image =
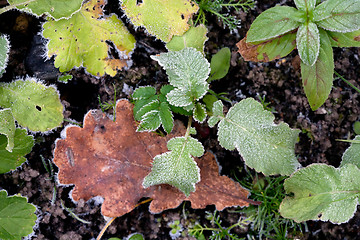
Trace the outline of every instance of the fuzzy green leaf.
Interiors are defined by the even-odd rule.
[[[208,121],[208,126],[212,128],[213,127],[222,119],[224,119],[223,106],[222,101],[220,100],[218,101],[217,101],[213,104],[213,108],[212,110],[213,116],[210,117]]]
[[[318,26],[330,31],[339,32],[350,32],[355,31],[360,29],[360,1],[356,0],[327,0],[322,3],[315,8],[314,13],[314,21]]]
[[[214,55],[212,56],[210,66],[211,70],[210,75],[208,82],[215,80],[221,79],[221,78],[225,77],[229,70],[230,66],[231,52],[229,48],[225,47],[220,50]]]
[[[351,145],[344,153],[342,157],[342,161],[340,167],[341,167],[349,163],[352,164],[353,164],[359,168],[360,170],[360,135],[357,135],[354,139],[355,142],[351,143]]]
[[[206,81],[210,71],[209,62],[203,57],[201,53],[193,48],[185,48],[183,50],[165,53],[161,53],[160,55],[150,56],[155,60],[166,70],[171,85],[176,88],[167,94],[167,99],[171,105],[182,107],[191,105],[193,101],[201,99],[207,92],[210,87]]]
[[[35,206],[27,202],[27,198],[16,195],[8,197],[6,190],[1,190],[0,193],[0,239],[7,240],[20,240],[24,237],[32,233],[37,218],[35,214],[36,208]]]
[[[319,54],[320,44],[320,38],[319,31],[315,23],[310,22],[300,25],[300,26],[297,32],[296,40],[297,44],[298,52],[300,57],[303,62],[304,63],[310,66],[314,65],[316,61]]]
[[[11,111],[11,109],[4,109],[0,110],[0,134],[2,134],[6,136],[7,138],[7,143],[6,150],[10,152],[12,152],[12,150],[14,146],[14,139],[16,127],[15,125],[15,121]]]
[[[155,95],[156,93],[156,89],[152,87],[148,86],[144,87],[140,87],[135,90],[132,96],[134,100],[139,100],[148,99]]]
[[[167,133],[170,133],[172,131],[174,124],[173,116],[168,103],[166,102],[162,102],[160,105],[160,107],[159,116],[164,129]]]
[[[360,47],[360,30],[357,30],[357,31],[345,33],[334,32],[328,31],[327,32],[329,36],[331,43],[332,47]]]
[[[305,12],[309,12],[315,8],[316,4],[316,0],[294,0],[295,4],[297,8],[297,9],[301,10]]]
[[[31,13],[37,16],[42,16],[40,15],[46,14],[52,17],[57,20],[61,18],[67,18],[71,16],[74,12],[78,11],[81,7],[83,0],[8,0],[10,5],[15,5],[17,9]]]
[[[150,174],[145,177],[143,184],[144,188],[159,184],[169,184],[175,186],[187,196],[192,192],[195,191],[195,184],[200,181],[200,173],[197,165],[192,156],[196,157],[200,157],[204,154],[204,149],[201,143],[197,140],[191,137],[177,137],[169,140],[167,146],[170,151],[156,156],[154,159],[152,170]]]
[[[49,39],[47,56],[50,57],[56,54],[55,61],[55,65],[62,72],[68,71],[75,67],[84,66],[90,74],[102,77],[105,73],[113,77],[120,69],[126,66],[129,59],[129,55],[135,46],[135,39],[129,32],[121,21],[116,15],[104,16],[102,9],[105,4],[105,0],[91,0],[84,4],[80,11],[76,13],[69,19],[64,19],[57,21],[48,21],[43,26],[43,33],[44,37]],[[107,54],[112,44],[118,53],[120,59],[113,59]],[[111,44],[106,43],[111,42]]]
[[[0,173],[5,173],[14,170],[27,160],[23,157],[30,152],[34,144],[33,136],[28,136],[25,129],[16,129],[14,137],[14,147],[11,152],[6,150],[7,143],[7,139],[5,135],[0,135]]]
[[[140,123],[137,129],[137,131],[154,131],[159,128],[161,124],[161,120],[159,116],[159,111],[155,110],[152,110],[143,115]]]
[[[48,87],[37,81],[34,79],[30,78],[24,81],[19,80],[9,83],[0,84],[0,106],[4,108],[10,108],[15,119],[20,125],[27,128],[32,131],[40,131],[44,132],[57,127],[63,122],[63,107],[60,101],[58,91],[53,87]]]
[[[284,187],[287,194],[293,193],[294,197],[286,197],[282,202],[280,206],[280,212],[283,217],[292,219],[298,222],[310,220],[316,220],[329,221],[340,224],[348,221],[354,214],[357,208],[359,193],[360,195],[360,171],[355,165],[347,164],[340,168],[335,168],[331,166],[323,164],[312,164],[294,173],[289,179],[285,180]]]
[[[144,26],[150,34],[154,35],[158,38],[165,42],[169,42],[174,35],[181,36],[190,28],[188,22],[192,15],[197,12],[198,6],[190,0],[174,0],[170,1],[164,0],[144,0],[137,4],[138,0],[122,0],[122,4],[121,6],[127,16],[135,26]]]
[[[193,111],[193,114],[194,120],[200,123],[203,123],[205,121],[207,114],[206,115],[206,110],[204,105],[200,103],[196,103],[195,107]]]
[[[229,150],[237,149],[248,166],[267,175],[273,175],[278,174],[285,175],[289,175],[300,166],[296,158],[294,150],[299,132],[299,130],[291,129],[286,123],[274,124],[274,117],[272,113],[263,109],[263,105],[251,98],[248,98],[236,104],[230,109],[225,118],[218,115],[221,120],[218,126],[218,140],[223,147]],[[216,112],[218,112],[219,106],[216,106]]]
[[[249,43],[268,40],[280,36],[293,30],[300,26],[300,22],[296,21],[295,17],[299,15],[299,11],[295,8],[286,6],[276,6],[265,11],[258,16],[252,24],[247,34],[246,42]]]
[[[301,62],[301,73],[304,90],[312,110],[315,110],[321,106],[325,102],[329,95],[333,84],[333,77],[334,67],[333,52],[331,44],[329,38],[327,34],[323,29],[319,29],[320,37],[320,44],[319,55],[314,65],[310,66]]]
[[[8,59],[8,55],[10,48],[10,44],[6,36],[2,35],[4,36],[0,36],[0,78],[3,72],[4,74],[5,69],[7,65]]]
[[[206,35],[208,31],[207,32],[207,28],[203,25],[200,25],[196,27],[190,27],[190,29],[181,36],[174,36],[171,40],[171,41],[166,44],[166,48],[170,51],[178,51],[183,49],[187,47],[192,47],[201,52],[204,53],[204,45],[207,40],[208,39]]]

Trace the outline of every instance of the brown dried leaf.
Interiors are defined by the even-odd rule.
[[[182,192],[169,185],[159,185],[144,189],[142,185],[144,177],[148,175],[151,170],[152,159],[157,155],[167,151],[167,140],[175,136],[184,135],[185,129],[182,124],[176,123],[173,132],[166,137],[162,137],[154,133],[142,132],[136,132],[137,124],[133,117],[133,106],[126,100],[122,100],[117,103],[116,110],[116,123],[111,120],[98,110],[89,111],[85,116],[83,128],[73,126],[66,128],[66,138],[58,140],[54,152],[54,162],[59,168],[58,180],[62,184],[76,184],[71,196],[76,201],[82,199],[87,200],[96,196],[101,196],[105,199],[101,209],[104,216],[117,217],[129,212],[135,207],[141,198],[146,197],[154,199],[150,205],[150,211],[154,213],[160,212],[166,209],[177,207],[183,200],[190,200],[193,208],[203,208],[211,204],[215,204],[218,211],[230,206],[247,206],[251,203],[257,203],[246,198],[249,192],[227,177],[218,175],[218,167],[214,156],[208,152],[202,158],[196,159],[201,171],[201,180],[196,186],[197,190],[187,198]]]

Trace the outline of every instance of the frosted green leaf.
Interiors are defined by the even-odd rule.
[[[230,63],[231,53],[229,48],[225,47],[220,50],[214,55],[212,56],[210,66],[211,70],[210,75],[208,82],[212,82],[211,81],[220,79],[226,76],[230,67]]]
[[[204,53],[204,47],[205,43],[208,39],[206,35],[208,31],[207,32],[207,28],[203,25],[200,25],[196,27],[190,27],[190,29],[181,36],[174,36],[171,40],[171,41],[166,44],[167,49],[170,51],[178,51],[183,49],[187,47],[192,47],[201,52]]]
[[[301,75],[305,93],[310,105],[311,109],[315,110],[321,106],[325,102],[329,95],[333,84],[333,77],[334,67],[333,52],[331,44],[329,38],[327,34],[323,29],[319,29],[320,37],[320,44],[319,55],[314,65],[310,66],[301,62]]]
[[[206,115],[206,110],[204,105],[200,103],[196,103],[195,107],[193,111],[193,114],[194,120],[200,123],[203,123],[205,121],[207,114]]]
[[[156,89],[152,87],[148,86],[144,87],[140,87],[135,90],[132,96],[134,100],[138,100],[147,99],[155,95],[156,93]]]
[[[360,30],[357,30],[357,31],[345,33],[342,33],[327,31],[329,37],[331,42],[332,47],[360,47]]]
[[[300,57],[303,62],[304,63],[312,67],[315,63],[319,54],[320,42],[320,38],[319,31],[315,23],[310,22],[300,25],[300,26],[297,32],[296,40],[297,44],[298,52]]]
[[[0,36],[0,78],[3,72],[4,74],[5,69],[7,65],[8,59],[8,54],[10,49],[10,45],[9,41],[6,36],[2,35],[4,36]]]
[[[5,190],[1,190],[0,193],[0,239],[7,240],[20,240],[24,237],[32,233],[37,218],[34,212],[36,211],[36,207],[32,204],[28,203],[26,198],[17,195],[11,196],[7,196],[7,192]]]
[[[40,131],[44,132],[60,126],[63,120],[63,107],[60,101],[58,91],[53,87],[48,87],[32,78],[28,78],[26,81],[19,80],[9,83],[0,84],[0,106],[4,108],[10,108],[14,117],[20,126],[26,127],[32,131]]]
[[[222,119],[224,119],[223,109],[223,105],[220,99],[219,101],[217,101],[213,104],[213,108],[212,110],[213,116],[210,117],[208,121],[208,126],[212,128],[213,127]]]
[[[129,32],[121,21],[116,15],[104,16],[102,8],[105,4],[105,0],[91,0],[83,5],[80,11],[76,13],[69,19],[62,19],[58,21],[48,21],[43,26],[43,33],[44,37],[49,39],[47,56],[50,57],[56,54],[55,61],[55,65],[61,72],[70,71],[72,68],[84,66],[89,73],[96,76],[102,76],[106,74],[113,76],[121,69],[127,66],[130,57],[129,55],[135,46],[135,39]],[[108,52],[112,46],[119,56],[119,60],[109,56]]]
[[[314,13],[314,22],[320,27],[330,31],[339,32],[350,32],[355,31],[360,29],[360,1],[356,0],[327,0],[322,3],[315,8]]]
[[[169,184],[175,186],[187,196],[189,196],[191,192],[195,191],[195,184],[200,181],[200,171],[193,157],[200,157],[204,154],[204,149],[201,143],[197,140],[188,136],[187,138],[183,137],[178,137],[170,139],[167,146],[170,151],[156,156],[154,159],[152,170],[145,178],[143,184],[144,188],[159,184]]]
[[[360,170],[360,135],[357,135],[354,139],[350,146],[344,153],[342,157],[342,161],[340,167],[341,167],[349,163],[352,164],[353,164],[359,168]]]
[[[159,111],[155,110],[151,110],[153,111],[148,112],[142,116],[141,122],[140,123],[137,129],[137,131],[154,131],[159,128],[161,124],[161,120],[159,116]]]
[[[164,0],[144,0],[137,4],[138,0],[122,0],[122,4],[121,6],[127,16],[135,26],[144,26],[150,34],[154,35],[158,38],[165,42],[169,42],[174,35],[182,36],[189,28],[188,20],[196,13],[199,7],[193,2],[189,0],[174,0],[170,1]]]
[[[323,164],[312,164],[294,173],[289,179],[285,180],[284,186],[286,193],[295,195],[292,197],[285,197],[280,206],[280,212],[283,217],[292,219],[298,222],[310,220],[315,220],[330,221],[338,224],[346,222],[353,216],[357,208],[360,191],[360,171],[355,165],[347,164],[340,168],[335,168],[331,166]]]
[[[297,9],[301,10],[305,12],[309,12],[315,8],[316,4],[316,0],[294,0],[295,4],[297,8]]]
[[[210,71],[210,65],[200,52],[192,48],[186,48],[179,51],[171,51],[167,53],[161,53],[160,55],[150,56],[155,60],[165,69],[169,79],[169,83],[176,88],[167,94],[167,98],[170,104],[176,106],[188,106],[192,104],[192,102],[201,99],[206,94],[209,88],[209,85],[206,81]]]
[[[25,129],[16,129],[14,137],[14,147],[11,152],[6,150],[7,143],[7,139],[5,135],[0,135],[0,174],[8,172],[14,170],[27,160],[23,157],[30,152],[33,146],[34,142],[33,137],[27,135]]]
[[[162,102],[160,105],[160,109],[159,113],[160,119],[164,129],[167,133],[170,133],[174,125],[174,122],[172,113],[169,106],[166,102]]]
[[[223,147],[229,150],[237,149],[248,167],[254,168],[257,172],[261,172],[267,175],[273,175],[278,174],[285,175],[289,175],[295,171],[300,165],[297,160],[294,151],[295,145],[300,130],[291,129],[286,123],[274,124],[274,117],[272,113],[263,109],[262,105],[252,98],[248,98],[236,104],[231,108],[225,117],[217,116],[221,120],[218,126],[218,140]]]
[[[78,11],[81,7],[83,0],[8,0],[9,4],[16,6],[17,9],[31,13],[37,16],[42,16],[40,15],[46,14],[52,17],[57,20],[70,17],[74,12]]]
[[[11,109],[3,109],[1,110],[0,111],[0,134],[2,134],[6,136],[7,138],[7,143],[6,150],[10,152],[12,152],[13,146],[14,148],[14,143],[15,129],[16,129],[15,125],[15,121],[11,111]]]
[[[267,40],[280,36],[293,30],[300,26],[300,22],[296,21],[295,16],[299,15],[299,11],[295,8],[286,6],[276,6],[263,12],[255,19],[250,28],[247,34],[246,41],[248,43],[250,43]]]

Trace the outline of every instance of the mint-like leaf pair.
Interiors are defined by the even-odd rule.
[[[286,56],[297,47],[301,62],[301,71],[305,93],[309,101],[311,107],[314,111],[323,104],[327,98],[331,90],[333,78],[334,65],[332,47],[341,47],[360,46],[359,35],[360,37],[360,2],[353,0],[346,0],[342,1],[334,0],[327,0],[317,5],[317,0],[295,0],[296,8],[285,6],[279,6],[266,10],[255,19],[248,32],[247,37],[238,43],[239,51],[245,60],[258,61],[269,61]]]

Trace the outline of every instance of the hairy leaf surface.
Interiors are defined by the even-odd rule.
[[[210,204],[215,204],[217,209],[221,210],[227,206],[239,205],[244,206],[254,202],[247,199],[248,191],[242,188],[227,177],[218,175],[218,168],[214,156],[206,153],[201,159],[195,159],[200,170],[201,180],[196,186],[196,192],[191,193],[188,198],[177,189],[169,185],[165,184],[150,187],[145,189],[142,185],[144,179],[151,171],[153,158],[168,151],[167,144],[168,139],[186,134],[184,126],[176,122],[173,133],[163,137],[151,132],[136,132],[137,124],[133,117],[133,107],[128,101],[122,100],[117,103],[116,112],[116,121],[114,122],[99,111],[92,110],[85,116],[83,128],[73,126],[66,128],[66,139],[57,140],[54,152],[54,162],[59,168],[58,180],[63,184],[76,184],[71,196],[76,200],[82,199],[87,200],[96,196],[101,196],[105,198],[102,208],[102,213],[106,216],[113,217],[120,216],[132,210],[142,198],[147,197],[153,199],[150,205],[150,212],[158,213],[166,209],[177,207],[183,200],[190,200],[192,208],[203,208]],[[176,145],[178,140],[173,140]]]
[[[26,127],[32,131],[47,131],[57,127],[62,123],[63,117],[63,107],[60,101],[58,91],[53,87],[48,87],[39,82],[35,79],[29,78],[26,81],[19,80],[9,83],[0,84],[0,106],[4,108],[10,108],[15,119],[21,126]]]
[[[360,191],[360,171],[355,165],[347,164],[340,168],[335,168],[331,166],[323,164],[312,164],[294,173],[289,179],[285,180],[284,186],[285,190],[288,194],[293,193],[293,197],[287,196],[282,202],[280,206],[280,212],[283,217],[292,219],[298,222],[310,220],[316,220],[329,221],[340,224],[348,221],[354,214],[357,208]]]
[[[127,16],[135,26],[144,26],[150,34],[154,35],[158,38],[165,42],[169,42],[174,35],[180,36],[184,34],[190,27],[188,23],[189,19],[197,12],[198,6],[193,2],[189,0],[174,0],[170,1],[164,0],[144,0],[140,3],[136,0],[122,0],[122,4],[121,6]]]
[[[334,32],[328,31],[327,32],[331,42],[332,47],[360,47],[360,30],[357,30],[357,31],[345,33]]]
[[[3,36],[0,36],[0,78],[3,72],[4,74],[5,69],[7,65],[8,59],[8,54],[10,49],[10,45],[9,41],[5,35],[1,35]]]
[[[15,121],[11,111],[11,109],[1,109],[0,112],[0,134],[2,134],[6,136],[7,138],[7,143],[6,150],[10,152],[12,152],[12,150],[14,146],[14,139],[16,126],[15,125]]]
[[[20,240],[24,237],[32,233],[35,222],[37,218],[35,214],[36,208],[35,206],[27,202],[27,198],[23,197],[15,195],[16,196],[7,196],[7,192],[5,190],[1,190],[0,193],[0,239],[9,240]]]
[[[192,47],[201,52],[204,53],[204,47],[205,43],[208,39],[206,35],[208,31],[206,27],[204,25],[200,25],[196,27],[192,27],[181,36],[173,36],[173,37],[170,42],[167,43],[166,46],[169,51],[178,51],[183,49],[187,47]]]
[[[342,157],[342,161],[340,167],[341,167],[349,163],[353,164],[359,168],[360,170],[360,135],[357,135],[354,139],[354,141],[351,145],[344,153]]]
[[[229,150],[237,149],[248,166],[267,175],[273,175],[278,174],[285,175],[289,175],[295,171],[300,165],[296,159],[294,150],[299,132],[299,130],[291,129],[286,123],[274,124],[274,117],[272,113],[263,109],[262,105],[252,98],[248,98],[234,105],[229,111],[225,117],[218,115],[214,115],[209,121],[211,126],[215,123],[217,119],[221,119],[218,128],[218,140],[223,147]],[[213,113],[219,112],[219,102],[214,107]]]
[[[116,15],[104,16],[103,12],[103,8],[105,4],[106,0],[91,0],[83,5],[80,11],[75,14],[69,19],[64,19],[57,21],[48,21],[43,26],[43,33],[44,37],[49,39],[47,56],[50,57],[56,54],[55,61],[55,65],[62,72],[68,71],[75,67],[79,67],[84,66],[89,73],[96,76],[102,76],[106,74],[113,76],[121,69],[127,65],[131,52],[135,46],[135,39],[129,32],[121,21]],[[108,52],[112,45],[119,56],[119,59],[109,57]]]
[[[317,59],[319,54],[320,44],[320,38],[319,31],[315,23],[310,22],[300,25],[300,26],[297,32],[296,40],[297,44],[298,52],[300,57],[303,62],[304,63],[310,66],[314,65]]]
[[[295,4],[297,8],[297,9],[301,10],[305,12],[309,12],[315,8],[316,4],[316,0],[294,0]]]

